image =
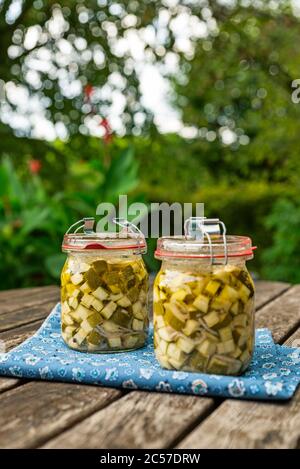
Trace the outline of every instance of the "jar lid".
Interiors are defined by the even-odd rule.
[[[253,251],[257,247],[253,247],[251,238],[244,236],[226,235],[226,228],[224,223],[218,219],[208,219],[204,217],[191,217],[185,221],[185,236],[178,236],[162,237],[158,239],[155,255],[156,259],[173,258],[177,258],[190,259],[194,258],[205,259],[210,259],[211,264],[217,264],[219,259],[223,264],[227,263],[228,258],[241,257],[248,260],[253,258]]]
[[[226,255],[224,251],[224,240],[222,235],[211,235],[211,245],[206,238],[201,243],[201,241],[183,236],[173,237],[162,237],[158,239],[155,255],[156,259],[162,259],[167,257],[180,258],[198,258],[209,259],[213,256],[213,259],[224,259]],[[248,259],[253,259],[253,250],[257,248],[252,246],[251,238],[243,236],[226,235],[227,254],[227,257],[244,257]],[[213,255],[210,254],[212,248]]]
[[[80,220],[70,227],[64,236],[62,245],[62,249],[64,252],[77,251],[87,251],[110,250],[114,251],[119,250],[134,251],[135,254],[142,254],[146,252],[146,243],[144,235],[134,225],[125,220],[113,219],[114,222],[122,227],[121,232],[97,232],[93,231],[94,222],[94,218],[86,218]],[[75,232],[71,233],[69,232],[76,227]],[[78,232],[81,228],[83,232]]]

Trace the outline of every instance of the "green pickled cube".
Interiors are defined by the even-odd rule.
[[[93,345],[99,345],[101,343],[102,337],[100,333],[94,330],[88,334],[87,338],[87,342]]]
[[[130,322],[130,317],[127,311],[121,308],[117,308],[115,312],[112,315],[110,319],[112,321],[120,326],[124,327],[128,327]]]
[[[95,327],[103,322],[103,319],[100,313],[96,312],[92,313],[86,320],[88,322],[90,326],[94,328]]]
[[[107,262],[104,260],[95,260],[92,265],[95,271],[100,275],[102,274],[108,270]]]
[[[190,356],[188,364],[188,367],[192,370],[194,370],[205,371],[207,363],[207,358],[205,357],[196,350],[194,350]]]
[[[215,356],[210,359],[206,370],[213,374],[222,374],[227,375],[229,370],[229,365],[227,361],[220,357]]]
[[[183,329],[187,318],[186,317],[180,310],[176,304],[172,303],[165,303],[164,308],[165,306],[165,314],[164,318],[166,323],[174,329],[178,331]]]
[[[93,268],[90,268],[86,273],[86,279],[89,286],[92,290],[96,290],[101,284],[101,278]]]

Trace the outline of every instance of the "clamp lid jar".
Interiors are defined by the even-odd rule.
[[[147,304],[148,282],[148,274],[141,255],[146,252],[146,244],[144,236],[135,226],[124,220],[114,219],[115,223],[121,226],[122,230],[117,233],[99,233],[93,231],[94,219],[89,218],[81,220],[72,226],[65,235],[61,249],[69,255],[62,270],[61,282],[62,334],[64,340],[69,347],[81,351],[97,353],[101,352],[130,350],[143,346],[146,340],[148,328],[148,309]],[[69,232],[76,227],[75,232]]]
[[[158,240],[155,256],[163,262],[154,284],[154,334],[155,352],[158,360],[164,368],[229,375],[237,375],[243,372],[250,363],[254,345],[254,285],[245,263],[254,257],[252,243],[249,237],[226,235],[226,226],[217,219],[189,218],[185,225],[185,237],[163,237]]]

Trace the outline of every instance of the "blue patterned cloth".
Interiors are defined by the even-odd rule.
[[[271,332],[267,329],[256,329],[256,345],[253,359],[250,367],[242,377],[231,377],[165,370],[160,367],[154,356],[152,330],[150,331],[148,344],[144,347],[135,351],[113,354],[86,354],[69,349],[62,340],[60,330],[60,307],[58,303],[36,334],[8,353],[0,353],[0,375],[5,376],[92,384],[111,387],[165,392],[248,399],[273,400],[282,400],[291,398],[300,382],[300,349],[276,345],[272,339]]]

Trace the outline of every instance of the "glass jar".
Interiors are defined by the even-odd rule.
[[[246,267],[246,261],[253,257],[251,238],[239,236],[226,236],[226,253],[224,249],[224,236],[213,235],[208,239],[197,240],[180,237],[159,238],[155,256],[162,261],[161,269],[156,277],[154,285],[154,344],[156,356],[162,367],[170,369],[228,375],[239,375],[247,368],[251,360],[254,346],[254,330],[255,290],[253,281]]]
[[[70,348],[85,352],[91,352],[95,353],[131,350],[141,347],[145,344],[148,330],[148,307],[147,303],[148,289],[148,274],[141,255],[146,251],[145,237],[128,232],[125,238],[123,233],[100,233],[89,232],[65,234],[62,249],[68,256],[61,274],[61,318],[62,336],[65,342]]]

